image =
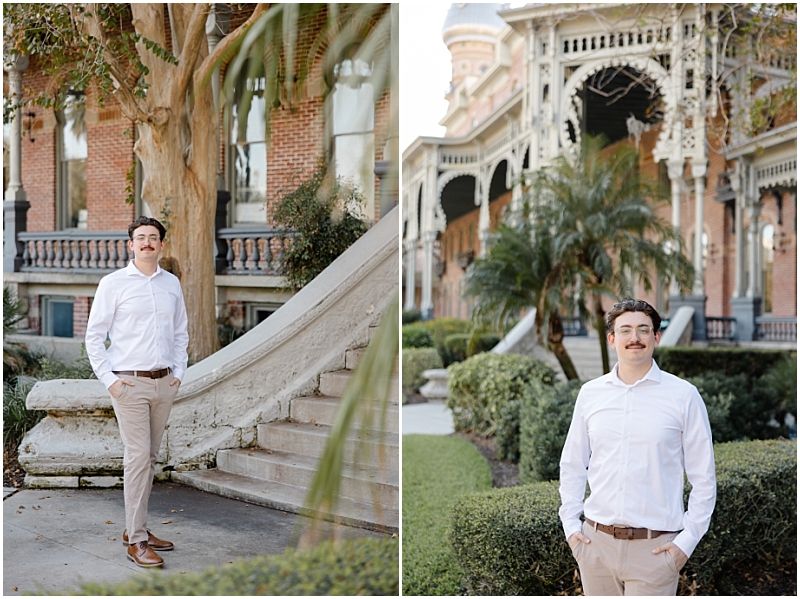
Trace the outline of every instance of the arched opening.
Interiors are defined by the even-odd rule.
[[[489,201],[490,203],[496,200],[506,193],[510,191],[506,186],[506,182],[508,167],[508,162],[504,159],[496,167],[491,179],[489,191]]]
[[[448,223],[450,223],[474,210],[478,210],[474,203],[475,189],[475,177],[472,175],[460,175],[448,182],[444,187],[441,194],[441,205],[446,217]]]
[[[612,143],[634,135],[637,144],[642,133],[663,119],[663,103],[658,86],[648,75],[630,66],[604,68],[590,75],[583,83],[572,97],[568,120],[566,124],[570,141],[574,143],[578,141],[578,131],[594,136],[603,135]]]

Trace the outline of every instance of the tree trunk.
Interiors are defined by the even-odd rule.
[[[604,375],[610,372],[610,363],[606,336],[605,315],[602,305],[602,299],[600,295],[595,293],[593,299],[595,318],[595,328],[598,333]]]
[[[548,324],[547,342],[548,348],[553,352],[560,364],[565,376],[569,380],[574,380],[579,378],[577,371],[566,349],[563,344],[563,326],[560,317],[557,313],[551,313],[549,317]]]
[[[180,51],[197,40],[197,26],[190,33],[187,28],[194,13],[179,8],[172,13],[174,53],[187,63],[176,66],[154,57],[142,48],[140,53],[149,68],[153,83],[146,98],[147,119],[138,123],[138,138],[134,149],[143,166],[142,198],[168,230],[167,241],[162,260],[181,280],[188,316],[190,360],[198,361],[214,353],[219,347],[215,316],[214,223],[216,204],[217,119],[211,86],[202,86],[190,93],[186,90],[186,66],[196,69],[208,52],[205,44],[187,56]],[[152,5],[132,5],[135,27],[147,38],[164,44],[163,19],[163,6]]]

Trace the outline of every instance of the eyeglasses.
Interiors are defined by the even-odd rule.
[[[152,235],[148,236],[142,235],[137,235],[133,237],[133,241],[138,243],[142,243],[146,240],[154,244],[160,242],[160,237],[157,235]]]
[[[615,335],[621,338],[628,338],[632,336],[635,329],[638,337],[643,338],[649,337],[653,331],[653,327],[646,325],[636,326],[638,327],[623,326],[615,331]]]

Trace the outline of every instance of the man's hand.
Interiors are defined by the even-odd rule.
[[[571,535],[568,539],[568,543],[571,549],[575,550],[574,549],[577,545],[578,542],[582,542],[586,544],[590,544],[591,540],[586,536],[580,532],[576,532]]]
[[[688,556],[676,545],[672,542],[669,542],[664,545],[660,546],[653,550],[653,554],[657,554],[665,551],[669,552],[673,559],[679,572],[687,562]]]
[[[109,387],[108,389],[110,393],[114,399],[118,399],[121,393],[123,385],[133,386],[135,384],[125,379],[120,378]]]
[[[181,384],[181,380],[173,377],[173,378],[170,383],[170,386],[180,385]]]

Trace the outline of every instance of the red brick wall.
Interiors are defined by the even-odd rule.
[[[91,301],[91,297],[75,297],[73,304],[73,337],[77,338],[81,338],[85,337],[86,330],[90,309]]]
[[[123,133],[126,129],[133,131],[133,124],[123,116],[119,108],[114,107],[99,111],[99,122],[89,124],[87,128],[87,144],[88,148],[87,169],[87,202],[88,218],[87,229],[92,230],[123,230],[135,218],[135,209],[133,204],[126,204],[126,175],[134,161],[133,139]]]

